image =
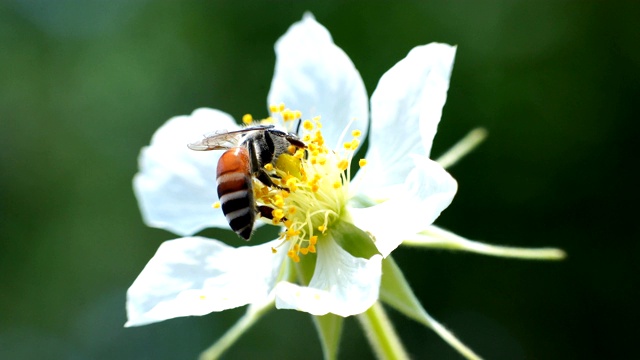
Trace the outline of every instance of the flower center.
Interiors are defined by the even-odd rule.
[[[358,147],[361,134],[359,130],[352,131],[352,140],[343,144],[343,148],[335,151],[327,148],[321,131],[322,127],[320,117],[302,121],[302,131],[301,138],[308,148],[303,149],[290,146],[289,153],[282,154],[276,159],[275,166],[266,163],[265,169],[280,188],[267,186],[254,179],[254,189],[257,205],[265,205],[272,208],[272,223],[284,225],[285,229],[280,234],[281,243],[278,248],[288,244],[287,254],[295,262],[300,262],[300,254],[316,253],[316,243],[331,231],[333,223],[344,215],[348,196],[348,190],[351,177],[350,164],[354,154]],[[281,106],[271,108],[272,114],[281,116],[285,123],[301,119],[300,111],[291,111]],[[359,163],[363,167],[367,163],[363,158]]]

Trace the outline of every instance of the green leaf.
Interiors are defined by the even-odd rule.
[[[314,323],[316,327],[322,347],[325,360],[336,360],[341,335],[344,318],[333,314],[328,314],[323,316],[313,316]]]

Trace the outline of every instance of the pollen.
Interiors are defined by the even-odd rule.
[[[367,160],[365,159],[360,159],[358,164],[359,164],[360,167],[362,167],[366,166],[367,162]]]
[[[345,132],[346,138],[339,141],[344,144],[335,150],[325,145],[326,140],[323,135],[321,117],[317,116],[306,120],[300,111],[287,108],[282,104],[269,106],[272,116],[289,131],[299,126],[300,133],[298,135],[304,146],[289,145],[283,154],[279,154],[275,161],[264,166],[275,186],[263,186],[256,179],[255,184],[256,201],[258,206],[267,206],[271,208],[271,223],[283,226],[283,230],[279,234],[280,244],[272,248],[272,252],[285,251],[289,259],[294,262],[300,262],[305,255],[316,253],[319,242],[323,241],[325,235],[333,230],[333,224],[344,215],[349,192],[351,163],[354,154],[361,142],[362,131],[357,130]]]
[[[279,222],[283,219],[284,215],[284,214],[283,210],[279,209],[274,209],[272,212],[273,220],[275,223]]]
[[[242,117],[242,121],[245,125],[249,125],[253,123],[253,118],[251,114],[246,114]]]
[[[314,126],[312,122],[308,120],[305,120],[302,124],[303,128],[308,131],[309,131],[313,130]]]
[[[282,113],[283,120],[286,122],[291,121],[297,119],[296,114],[297,116],[297,113],[291,110],[287,109],[285,109]]]
[[[218,201],[212,204],[212,208],[217,209],[219,209],[221,207],[221,203]]]

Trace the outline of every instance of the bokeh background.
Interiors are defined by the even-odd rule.
[[[518,261],[445,251],[401,249],[393,254],[428,311],[486,359],[577,359],[628,358],[636,340],[639,248],[637,149],[640,84],[639,9],[638,2],[560,1],[269,2],[6,0],[0,6],[0,359],[191,359],[216,339],[244,312],[244,308],[197,318],[183,318],[138,328],[125,329],[125,292],[161,242],[175,237],[172,233],[144,226],[131,187],[140,148],[148,143],[153,132],[168,118],[205,106],[221,109],[239,119],[243,114],[266,115],[266,98],[274,66],[273,43],[309,9],[331,32],[336,43],[352,58],[371,94],[380,76],[417,45],[437,41],[459,45],[449,95],[433,153],[438,156],[476,125],[488,128],[490,137],[479,149],[450,170],[459,182],[459,194],[436,223],[470,238],[526,247],[558,246],[570,254],[563,262]],[[321,359],[321,351],[309,316],[291,311],[274,311],[267,315],[226,354],[226,358]],[[457,359],[461,358],[432,332],[390,310],[392,318],[410,353],[417,359]],[[356,320],[347,319],[340,358],[373,357]],[[239,240],[226,231],[207,230],[202,234],[222,237],[237,246]]]

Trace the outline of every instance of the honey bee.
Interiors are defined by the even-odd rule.
[[[254,177],[265,185],[285,189],[274,184],[269,174],[265,171],[264,166],[269,163],[274,164],[279,156],[288,152],[291,145],[297,148],[307,147],[295,134],[276,130],[274,125],[258,125],[234,131],[219,131],[200,140],[187,145],[189,149],[199,151],[226,150],[220,157],[217,167],[217,191],[223,212],[231,228],[241,237],[246,240],[250,239],[257,212],[268,218],[273,218],[271,214],[273,209],[267,206],[257,206],[254,199],[253,182]]]

